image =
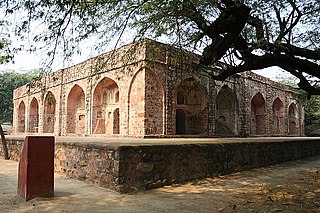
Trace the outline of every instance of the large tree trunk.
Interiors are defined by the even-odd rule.
[[[3,128],[2,127],[0,123],[0,132],[2,144],[3,147],[4,159],[7,160],[9,159],[8,150],[5,137],[4,134]]]

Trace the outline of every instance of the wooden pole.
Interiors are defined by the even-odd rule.
[[[6,140],[5,138],[3,129],[1,123],[0,126],[0,132],[3,149],[4,157],[5,160],[9,160],[8,150]]]

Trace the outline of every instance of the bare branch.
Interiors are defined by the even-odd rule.
[[[251,26],[255,27],[256,33],[256,38],[257,42],[259,40],[263,40],[265,39],[264,36],[263,24],[262,20],[256,17],[250,16],[249,15],[248,21],[247,19],[248,24],[253,25]]]

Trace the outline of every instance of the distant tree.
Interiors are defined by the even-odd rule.
[[[0,120],[0,124],[3,123],[7,122],[12,123],[13,109],[13,90],[32,81],[36,75],[34,72],[30,72],[25,74],[23,73],[19,73],[12,71],[3,71],[5,72],[0,72]]]
[[[305,111],[306,115],[315,114],[320,114],[320,96],[316,96],[308,97],[308,94],[304,91],[299,90],[296,94],[295,94],[298,100],[303,104]],[[277,82],[290,86],[294,88],[297,88],[297,82],[300,80],[294,76],[290,75],[280,75],[276,77],[277,81]]]
[[[0,64],[8,63],[9,61],[13,60],[13,51],[10,47],[11,42],[9,38],[10,37],[7,28],[8,22],[0,19]]]
[[[297,99],[303,104],[305,113],[305,132],[307,136],[319,136],[320,134],[320,96],[316,96],[308,97],[308,94],[304,91],[299,90],[296,94],[295,93]],[[277,76],[277,81],[283,84],[293,87],[297,88],[297,84],[296,83],[299,79],[295,78],[297,77],[292,76],[280,75],[282,76]]]
[[[45,45],[50,56],[54,57],[58,47],[62,47],[64,56],[68,56],[79,50],[78,46],[80,42],[93,36],[105,43],[114,37],[123,37],[125,33],[135,34],[134,39],[138,39],[142,37],[165,38],[174,45],[201,52],[201,61],[196,67],[198,71],[206,72],[213,78],[217,80],[225,80],[228,76],[250,70],[257,70],[273,66],[277,66],[299,78],[298,86],[310,95],[320,94],[318,82],[320,78],[320,35],[319,31],[320,5],[319,0],[224,0],[127,0],[123,1],[105,0],[67,0],[63,1],[37,0],[20,1],[16,0],[3,0],[0,2],[6,14],[26,14],[20,16],[21,23],[17,25],[16,34],[25,38],[27,33],[33,32],[30,35],[34,41]],[[218,74],[207,68],[214,65],[220,60],[226,62],[226,66]],[[33,45],[30,49],[36,48]],[[32,29],[36,25],[36,30]]]

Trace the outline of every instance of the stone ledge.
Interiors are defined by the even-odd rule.
[[[311,156],[320,155],[320,138],[275,138],[221,139],[214,140],[208,139],[182,139],[169,141],[171,139],[161,140],[152,139],[144,140],[137,140],[130,142],[131,138],[122,143],[116,143],[117,140],[102,140],[99,142],[90,142],[90,137],[87,142],[76,142],[69,138],[70,141],[63,142],[61,137],[56,143],[55,158],[55,172],[63,173],[67,176],[112,189],[121,193],[126,193],[150,189],[194,179],[217,176],[234,172],[272,165],[288,161],[300,159]],[[18,160],[23,141],[8,137],[8,144],[10,155],[12,160]],[[172,141],[180,141],[176,143]]]

